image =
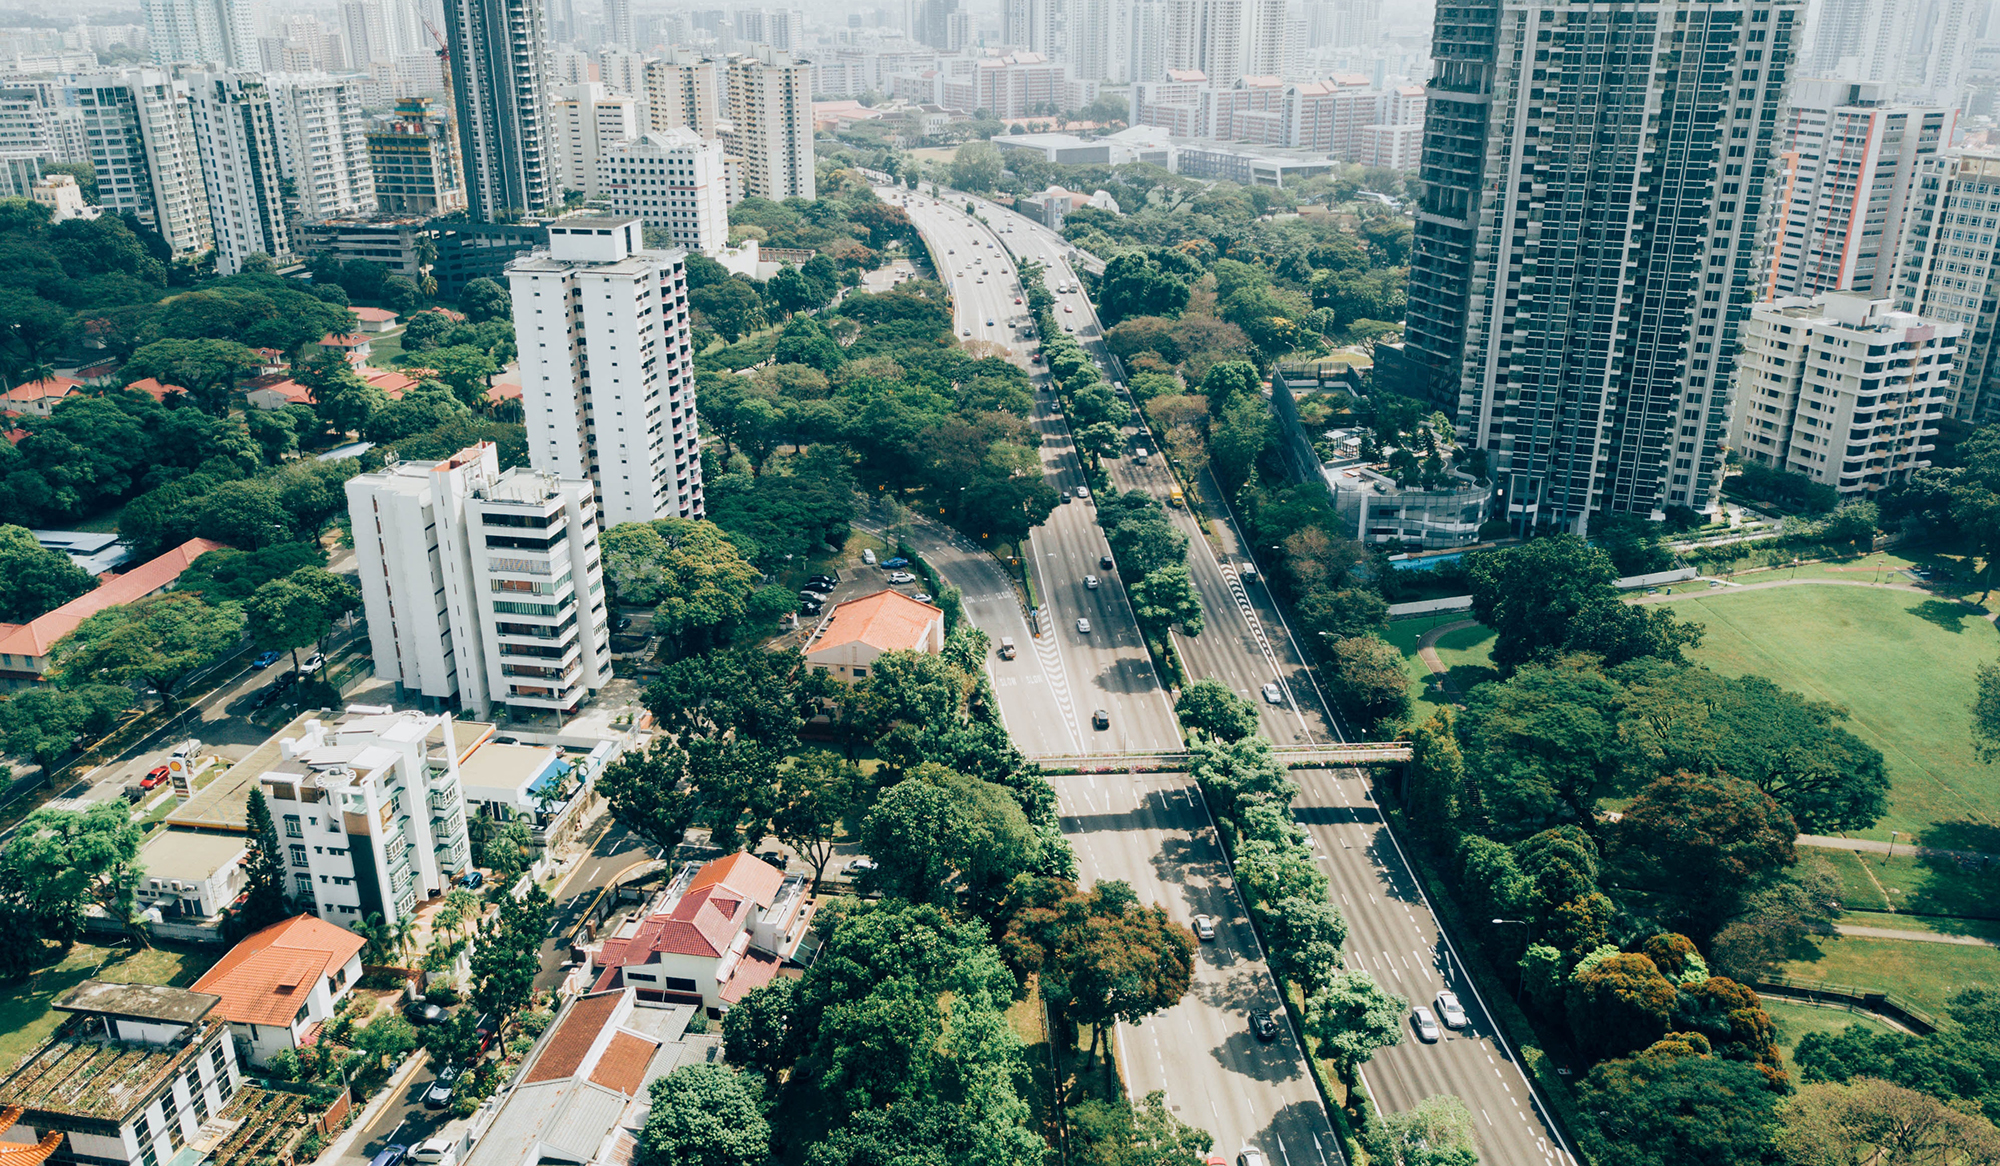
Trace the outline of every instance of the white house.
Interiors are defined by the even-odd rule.
[[[334,1015],[362,976],[361,954],[366,942],[357,934],[304,913],[264,929],[242,940],[196,982],[194,989],[221,998],[213,1015],[227,1023],[232,1035],[248,1049],[250,1064],[263,1067],[274,1053],[311,1044],[319,1026]]]
[[[701,1004],[712,1016],[724,1012],[751,990],[775,979],[783,963],[792,958],[805,938],[814,906],[804,876],[791,876],[747,853],[737,853],[708,863],[676,879],[647,913],[624,926],[592,955],[596,992],[623,987],[634,989],[642,999]]]

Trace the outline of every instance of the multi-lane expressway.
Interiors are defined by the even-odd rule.
[[[1292,1032],[1259,1046],[1246,1028],[1251,1008],[1277,1009],[1276,991],[1228,876],[1198,789],[1183,776],[1099,773],[1053,778],[1085,878],[1121,878],[1182,921],[1207,913],[1224,921],[1215,944],[1205,944],[1194,991],[1179,1006],[1118,1034],[1128,1084],[1135,1094],[1163,1088],[1181,1118],[1211,1131],[1224,1152],[1252,1143],[1283,1166],[1338,1159]],[[1303,792],[1294,813],[1306,827],[1350,929],[1346,959],[1416,1004],[1449,987],[1461,997],[1471,1023],[1434,1045],[1406,1040],[1375,1055],[1362,1072],[1376,1104],[1394,1113],[1440,1093],[1460,1096],[1475,1115],[1482,1161],[1490,1166],[1573,1164],[1511,1051],[1478,998],[1357,770],[1296,771]],[[1258,560],[1227,517],[1203,525],[1193,513],[1169,509],[1190,537],[1190,563],[1208,625],[1200,637],[1176,636],[1176,646],[1190,675],[1219,679],[1260,705],[1264,731],[1278,744],[1341,740],[1341,731],[1261,578],[1247,581],[1245,567]],[[1020,258],[1043,263],[1049,288],[1076,285],[1067,242],[1045,228],[996,205],[952,194],[946,202],[884,191],[905,204],[944,266],[962,336],[1025,350],[1013,322],[1026,314],[1010,271]],[[1093,630],[1113,622],[1145,661],[1120,583],[1088,591],[1062,584],[1092,570],[1104,545],[1085,502],[1062,506],[1033,541],[1038,580],[1058,618],[1051,622],[1065,664],[1072,653],[1074,617],[1091,605]],[[1116,729],[1132,717],[1150,726],[1157,706],[1168,720],[1144,734],[1078,734],[1084,752],[1166,748],[1177,737],[1157,681],[1120,666],[1096,675]],[[1036,423],[1044,437],[1044,464],[1058,489],[1073,489],[1083,477],[1066,429],[1038,377]],[[995,666],[996,685],[1011,731],[1029,754],[1050,737],[1032,727],[1047,716],[1033,684],[1004,684],[1012,666]],[[1055,313],[1101,363],[1115,370],[1087,296],[1059,293]],[[1173,481],[1163,459],[1108,459],[1113,484],[1165,499]],[[1128,448],[1156,447],[1135,411],[1127,424]],[[1207,480],[1190,484],[1220,513],[1219,491]],[[1262,699],[1266,682],[1280,684],[1281,704]],[[1088,666],[1072,666],[1066,673],[1088,684]],[[997,231],[964,212],[968,201]]]

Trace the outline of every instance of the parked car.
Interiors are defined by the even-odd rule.
[[[169,768],[164,765],[153,768],[139,783],[142,790],[152,790],[167,780],[169,773]]]
[[[910,565],[910,561],[906,558],[899,556],[882,561],[881,566],[886,569],[896,569],[905,568]]]
[[[445,1018],[446,1010],[441,1006],[427,1000],[415,1000],[404,1006],[405,1017],[414,1025],[423,1026],[439,1023]]]
[[[1438,1025],[1430,1010],[1422,1006],[1417,1006],[1412,1010],[1411,1021],[1414,1031],[1420,1040],[1433,1043],[1441,1039],[1441,1033]]]
[[[455,1147],[451,1140],[439,1136],[425,1140],[409,1150],[407,1157],[410,1162],[420,1163],[424,1166],[445,1166],[455,1160]]]
[[[821,573],[808,576],[808,585],[815,583],[824,583],[831,587],[840,581],[840,576],[836,573]]]
[[[1205,914],[1195,915],[1193,922],[1193,929],[1199,940],[1212,941],[1216,935],[1216,927],[1214,918]]]
[[[830,593],[835,587],[835,582],[816,575],[806,581],[802,586],[809,591],[823,593]]]
[[[250,662],[250,668],[258,670],[266,668],[282,659],[282,654],[275,651],[265,651],[254,657]]]
[[[288,670],[278,676],[272,685],[273,689],[281,691],[290,687],[297,683],[299,679],[299,672]]]
[[[1101,708],[1094,710],[1092,716],[1093,729],[1104,730],[1109,728],[1110,718],[1107,710]]]
[[[1088,618],[1078,618],[1076,621],[1076,629],[1079,634],[1089,634],[1091,630],[1091,626]]]
[[[482,886],[485,880],[483,872],[475,869],[468,871],[457,879],[460,886],[470,889],[476,889]]]
[[[630,628],[633,622],[631,617],[627,616],[621,616],[617,621],[615,630],[624,631]]]
[[[1091,496],[1089,488],[1084,485],[1080,485],[1074,488],[1074,493],[1077,498],[1082,499],[1087,499]]]
[[[454,1064],[446,1066],[438,1072],[433,1082],[423,1095],[423,1103],[426,1109],[444,1109],[452,1104],[454,1084],[461,1072],[460,1067]]]
[[[847,863],[844,870],[850,877],[877,869],[878,865],[870,858],[863,856],[854,859]]]
[[[914,582],[916,577],[908,571],[893,571],[887,577],[887,581],[893,584],[905,584]]]
[[[1439,1016],[1446,1028],[1457,1029],[1466,1027],[1468,1019],[1458,998],[1453,992],[1447,990],[1438,992],[1435,1001]]]
[[[877,564],[877,557],[874,549],[863,549],[862,554],[863,562],[867,565],[873,566]]]
[[[1260,1009],[1250,1012],[1250,1026],[1253,1034],[1259,1041],[1268,1042],[1276,1038],[1279,1030],[1274,1018],[1269,1011]]]
[[[371,1159],[369,1166],[398,1166],[402,1163],[408,1152],[408,1146],[401,1144],[393,1144],[386,1147]]]
[[[1275,705],[1281,705],[1285,703],[1283,691],[1276,682],[1267,682],[1262,687],[1263,699],[1268,703]]]
[[[921,603],[929,603],[933,602],[933,598],[928,592],[917,592],[912,595],[913,599]]]
[[[326,661],[322,653],[315,652],[299,665],[299,675],[306,676],[312,675],[324,667]]]

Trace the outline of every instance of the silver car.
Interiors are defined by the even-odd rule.
[[[1076,621],[1076,629],[1079,634],[1089,634],[1091,630],[1091,626],[1088,618],[1078,618]]]
[[[1411,1023],[1419,1039],[1428,1043],[1435,1043],[1441,1039],[1441,1032],[1430,1010],[1422,1006],[1417,1006],[1412,1010]]]
[[[1263,698],[1268,704],[1281,705],[1285,703],[1283,692],[1280,686],[1274,682],[1263,684],[1262,691]]]
[[[1456,1030],[1466,1027],[1468,1022],[1467,1017],[1457,996],[1448,990],[1438,992],[1435,1001],[1439,1016],[1445,1027]]]
[[[1212,941],[1216,934],[1216,926],[1214,918],[1205,914],[1200,914],[1193,917],[1193,929],[1199,940]]]

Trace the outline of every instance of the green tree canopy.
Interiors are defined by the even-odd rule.
[[[26,623],[94,588],[97,582],[61,551],[44,548],[27,528],[0,524],[0,623]]]
[[[150,684],[167,699],[178,680],[221,657],[240,642],[244,628],[243,613],[231,606],[213,607],[189,593],[169,592],[106,609],[88,618],[52,648],[52,672],[66,688],[89,684]]]
[[[1625,604],[1615,588],[1616,570],[1607,554],[1572,535],[1558,535],[1471,557],[1467,562],[1472,584],[1474,618],[1496,631],[1493,662],[1505,669],[1575,653],[1593,653],[1612,666],[1646,655],[1679,661],[1682,651],[1699,643],[1700,628],[1675,618],[1664,606],[1642,607]]]
[[[1199,731],[1214,739],[1225,743],[1238,741],[1256,732],[1258,720],[1256,707],[1220,681],[1203,678],[1184,687],[1174,709],[1185,728]]]

